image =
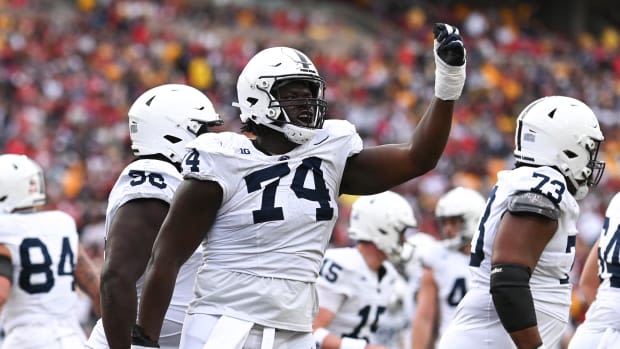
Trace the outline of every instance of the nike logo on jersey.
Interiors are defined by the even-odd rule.
[[[314,143],[314,145],[318,145],[322,143],[329,138],[329,136],[328,134],[325,138],[316,143]]]
[[[504,269],[500,267],[496,267],[492,269],[490,273],[491,275],[497,273],[504,271],[502,270]]]

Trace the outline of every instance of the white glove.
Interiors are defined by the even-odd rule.
[[[460,96],[465,82],[466,74],[466,52],[462,38],[457,27],[442,23],[435,23],[433,30],[435,37],[434,43],[435,71],[435,96],[440,99],[445,100],[457,100]]]

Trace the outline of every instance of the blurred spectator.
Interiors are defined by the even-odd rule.
[[[437,20],[454,23],[462,28],[468,49],[468,80],[461,102],[457,103],[450,143],[436,170],[396,189],[401,193],[416,200],[421,230],[437,235],[432,211],[439,195],[447,189],[465,183],[487,195],[498,168],[510,168],[514,119],[527,101],[541,95],[561,94],[575,97],[593,106],[607,139],[601,152],[608,164],[606,175],[585,203],[580,222],[584,249],[590,248],[611,194],[620,190],[620,169],[616,153],[620,153],[620,118],[615,114],[620,105],[620,37],[618,28],[607,26],[599,33],[581,33],[572,41],[563,33],[551,31],[536,17],[535,1],[489,8],[458,4],[447,10],[449,1],[404,3],[358,1],[281,3],[277,8],[268,2],[75,0],[71,1],[0,1],[0,151],[27,154],[46,167],[50,206],[70,213],[78,222],[84,240],[98,240],[96,231],[107,194],[123,165],[129,161],[126,112],[131,101],[145,90],[160,83],[188,83],[207,92],[227,123],[220,130],[239,130],[239,120],[232,106],[237,75],[251,55],[269,45],[297,46],[314,59],[328,81],[329,116],[353,121],[367,144],[398,142],[411,133],[432,95],[432,39],[429,28]],[[332,243],[339,245],[349,243],[337,226]],[[92,243],[93,256],[101,256],[100,244]],[[410,105],[418,111],[414,115],[405,111]],[[340,211],[346,222],[347,209]]]

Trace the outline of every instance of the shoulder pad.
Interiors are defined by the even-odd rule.
[[[231,132],[220,132],[218,133],[206,133],[189,142],[185,146],[186,149],[194,149],[200,151],[207,151],[213,153],[220,153],[230,155],[234,154],[239,145],[246,143],[250,140],[244,135]]]
[[[553,220],[557,220],[560,216],[560,210],[558,206],[543,194],[534,192],[519,192],[510,197],[508,204],[508,210],[512,213],[531,213],[538,214]]]
[[[606,217],[612,218],[616,218],[620,217],[620,193],[616,193],[612,199],[611,200],[606,211]]]
[[[329,119],[331,120],[326,120],[322,128],[326,130],[332,135],[337,136],[347,136],[356,133],[356,128],[353,124],[346,120],[334,119]]]

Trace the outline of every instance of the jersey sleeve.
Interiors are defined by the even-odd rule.
[[[244,144],[249,141],[246,136],[230,132],[221,132],[219,133],[207,133],[200,136],[186,145],[189,150],[184,159],[182,165],[182,174],[184,178],[191,178],[203,181],[213,181],[219,184],[223,191],[224,198],[229,197],[232,192],[233,188],[239,180],[237,168],[238,161],[244,161],[239,156],[243,149],[248,147]]]
[[[326,120],[323,127],[327,132],[328,135],[324,136],[320,135],[314,139],[319,143],[322,139],[329,140],[324,138],[330,136],[333,140],[337,140],[340,142],[333,142],[339,148],[334,150],[342,151],[344,149],[346,149],[348,153],[347,157],[349,157],[359,153],[363,148],[363,143],[361,138],[357,132],[355,126],[351,123],[349,121],[332,119],[333,120]]]
[[[576,201],[569,191],[564,176],[556,170],[550,167],[544,166],[540,167],[521,167],[514,170],[509,173],[509,177],[502,180],[503,184],[510,187],[511,196],[518,193],[531,192],[542,194],[561,209],[561,211],[574,215],[578,215],[578,205]]]
[[[620,222],[620,193],[616,193],[611,200],[606,211],[605,216],[617,222]]]
[[[2,214],[0,217],[0,244],[11,245],[18,245],[21,241],[22,237],[15,233],[16,231],[20,231],[18,227],[16,227],[17,221],[11,218],[11,214]]]
[[[125,203],[137,199],[158,199],[168,203],[171,202],[174,192],[182,179],[176,169],[170,164],[160,161],[143,161],[133,163],[126,167],[119,177],[116,184],[111,193],[110,201],[115,203],[118,208]]]
[[[351,273],[347,268],[346,263],[341,262],[338,254],[328,250],[325,256],[319,277],[317,281],[317,289],[320,307],[326,308],[336,314],[341,306],[347,298],[351,296],[352,292],[351,286],[349,282],[351,278]]]

